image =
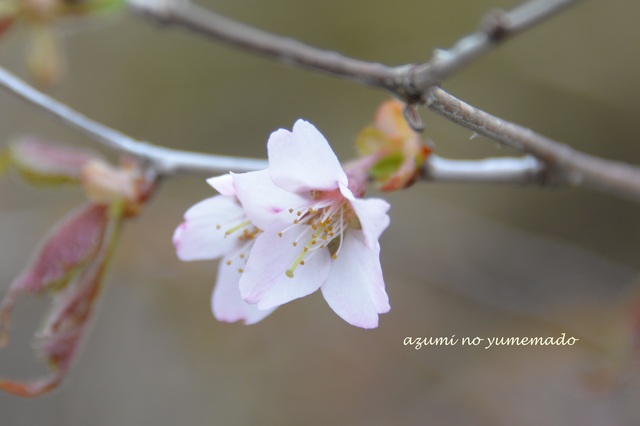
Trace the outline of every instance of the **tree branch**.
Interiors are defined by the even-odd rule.
[[[360,60],[306,45],[296,40],[259,30],[224,17],[187,1],[169,0],[129,0],[130,7],[141,15],[149,17],[161,24],[178,26],[226,44],[291,65],[322,72],[335,76],[350,79],[369,86],[385,89],[411,104],[421,102],[429,89],[460,69],[472,60],[493,48],[500,42],[533,26],[579,0],[532,0],[509,12],[493,11],[488,15],[479,31],[462,39],[449,50],[439,50],[430,62],[416,65],[412,64],[395,67]]]
[[[598,158],[576,150],[564,144],[559,143],[522,126],[499,119],[456,98],[440,88],[434,88],[427,99],[427,107],[448,119],[474,132],[499,142],[514,149],[531,154],[547,165],[550,180],[557,184],[581,185],[606,192],[612,193],[640,201],[640,168],[619,162]]]
[[[136,12],[161,24],[178,26],[223,43],[291,65],[325,73],[335,76],[351,79],[363,84],[396,92],[395,88],[401,85],[408,67],[394,68],[380,64],[363,61],[347,57],[335,52],[327,51],[306,45],[296,40],[272,34],[226,18],[190,2],[175,0],[129,0],[129,6]]]
[[[501,183],[528,185],[534,184],[545,185],[545,169],[543,164],[533,157],[511,158],[507,157],[495,158],[489,158],[481,160],[455,160],[447,159],[431,154],[425,163],[422,176],[424,180],[442,182],[453,182],[503,184]]]
[[[122,133],[97,122],[40,92],[4,69],[0,67],[0,86],[43,110],[108,147],[133,156],[148,162],[159,175],[169,175],[181,173],[200,173],[210,175],[232,171],[243,172],[268,168],[267,160],[221,156],[176,150],[137,141]],[[506,158],[471,161],[448,160],[432,155],[425,161],[423,179],[438,182],[512,183],[517,184],[535,184],[540,183],[541,166],[532,158]]]
[[[547,164],[546,180],[559,184],[582,185],[634,199],[640,201],[640,169],[626,164],[597,158],[580,152],[516,124],[507,122],[471,106],[433,85],[456,72],[473,59],[486,52],[503,40],[527,29],[579,0],[532,0],[507,13],[492,12],[481,30],[462,39],[449,51],[439,51],[431,61],[424,64],[393,67],[358,60],[305,45],[297,41],[260,31],[220,16],[189,3],[170,0],[130,0],[129,4],[134,10],[165,24],[176,25],[211,38],[285,63],[345,78],[390,91],[408,102],[420,102],[433,111],[456,123],[517,150],[530,154]]]
[[[508,12],[497,10],[491,12],[486,15],[478,31],[461,39],[451,48],[447,50],[436,50],[434,57],[427,63],[416,65],[411,71],[412,76],[408,79],[409,83],[418,96],[424,95],[430,88],[446,79],[467,65],[473,60],[496,47],[500,43],[513,36],[520,33],[558,13],[579,0],[534,0],[525,3],[518,7]]]
[[[188,172],[213,173],[224,173],[231,171],[243,172],[266,168],[267,164],[265,160],[214,155],[175,150],[138,141],[116,130],[95,121],[87,117],[56,100],[40,92],[0,66],[0,85],[10,92],[44,110],[74,128],[112,149],[135,156],[141,160],[150,162],[156,172],[160,175],[167,175]]]

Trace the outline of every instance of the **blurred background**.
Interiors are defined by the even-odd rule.
[[[359,330],[338,319],[319,294],[285,305],[261,323],[251,326],[215,322],[210,312],[210,296],[217,266],[215,262],[180,263],[174,255],[170,237],[187,207],[213,194],[201,175],[169,179],[139,218],[126,224],[93,326],[74,367],[58,391],[33,401],[0,394],[0,425],[249,425],[401,424],[460,425],[631,425],[640,423],[640,382],[633,344],[640,247],[640,209],[638,204],[582,189],[419,183],[406,191],[383,195],[392,205],[390,226],[383,236],[381,258],[392,309],[374,330]],[[100,20],[61,27],[68,61],[68,75],[49,93],[79,111],[139,139],[174,148],[265,158],[268,134],[302,117],[314,123],[326,136],[342,161],[353,157],[356,133],[371,122],[378,104],[388,98],[386,93],[318,74],[290,68],[219,45],[177,29],[161,28],[123,12]],[[598,156],[640,164],[639,72],[640,2],[616,0],[584,2],[489,53],[444,84],[453,94],[482,109]],[[488,9],[514,7],[517,1],[496,0],[364,1],[207,0],[205,5],[231,18],[320,47],[364,59],[394,65],[427,60],[435,47],[448,47],[475,28]],[[83,199],[79,188],[52,189],[28,187],[12,172],[0,180],[0,289],[5,290],[48,228]],[[14,314],[12,344],[0,352],[0,377],[27,378],[46,371],[31,350],[31,338],[47,308],[47,300],[23,298]],[[16,134],[29,133],[100,150],[97,144],[10,95],[0,91],[0,145]],[[437,154],[456,159],[517,154],[483,138],[470,139],[470,133],[424,110],[426,137],[434,142]],[[573,346],[507,347],[424,347],[419,350],[403,345],[404,337],[464,337],[559,336],[563,333],[581,339]],[[24,77],[25,31],[16,31],[1,40],[0,64]]]

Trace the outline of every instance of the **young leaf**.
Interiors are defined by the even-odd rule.
[[[100,292],[105,271],[113,250],[117,235],[122,219],[122,209],[116,211],[112,208],[112,214],[102,244],[92,261],[83,271],[74,282],[55,295],[51,312],[48,316],[42,329],[37,336],[37,346],[47,361],[52,371],[50,375],[46,377],[28,381],[0,380],[0,389],[17,396],[28,397],[36,397],[55,389],[66,375],[77,353],[82,340],[86,333],[89,322],[94,311],[95,302]]]
[[[370,170],[370,174],[374,179],[381,190],[390,191],[406,188],[414,182],[420,174],[422,165],[426,157],[430,154],[431,150],[424,145],[420,137],[407,123],[403,113],[403,105],[400,101],[390,100],[381,104],[376,113],[373,127],[364,128],[357,137],[357,145],[361,155],[373,157],[377,160]]]
[[[50,25],[38,22],[34,22],[31,29],[31,38],[26,57],[27,66],[30,72],[37,82],[47,87],[50,87],[59,81],[63,75],[66,67],[64,53],[60,46],[60,43],[54,29]]]
[[[0,344],[6,343],[9,316],[18,296],[24,293],[38,293],[55,287],[63,288],[75,274],[79,268],[94,258],[103,241],[109,216],[108,211],[109,207],[105,205],[88,204],[73,212],[62,220],[45,239],[33,258],[22,273],[14,280],[9,289],[0,303]]]
[[[36,183],[61,183],[72,182],[79,183],[81,179],[81,172],[84,165],[90,161],[101,158],[96,154],[87,150],[82,150],[60,144],[42,140],[34,136],[22,136],[9,143],[9,155],[11,163],[16,166],[19,172],[30,181]]]

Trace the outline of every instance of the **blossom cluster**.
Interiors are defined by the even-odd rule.
[[[212,299],[212,310],[218,320],[229,322],[242,321],[247,324],[256,323],[270,314],[279,306],[320,290],[328,304],[339,316],[352,325],[365,328],[377,328],[379,315],[390,310],[379,258],[380,252],[379,237],[389,224],[388,203],[380,199],[363,199],[365,175],[350,170],[345,171],[323,135],[310,122],[298,120],[291,131],[280,129],[271,134],[268,144],[269,169],[239,174],[232,173],[209,179],[208,183],[221,194],[198,202],[185,213],[183,223],[176,228],[173,239],[178,257],[185,261],[222,258]]]

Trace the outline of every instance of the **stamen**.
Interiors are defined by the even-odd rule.
[[[343,234],[351,224],[353,213],[347,200],[339,199],[331,194],[324,196],[324,192],[317,192],[314,198],[317,202],[310,206],[289,209],[290,213],[296,212],[294,222],[277,234],[281,236],[297,225],[306,225],[292,243],[293,247],[297,247],[299,243],[303,244],[302,249],[285,273],[287,277],[293,278],[296,269],[299,265],[303,265],[307,262],[320,250],[328,249],[332,259],[336,259],[341,249]]]
[[[225,236],[227,236],[237,231],[250,225],[252,223],[248,220],[243,222],[242,222],[234,227],[233,227],[225,232]]]
[[[290,278],[293,278],[295,270],[300,263],[305,255],[304,251],[294,260],[293,266],[286,270],[286,276]]]

